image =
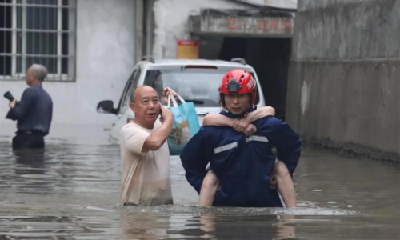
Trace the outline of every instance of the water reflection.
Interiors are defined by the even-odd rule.
[[[71,208],[66,212],[55,209],[42,209],[38,211],[33,209],[22,211],[16,208],[9,211],[7,215],[0,214],[0,239],[50,239],[54,240],[77,239],[120,239],[120,230],[119,219],[115,213],[111,214],[102,212],[87,211],[83,209],[78,210]]]
[[[34,149],[30,150],[13,150],[14,156],[15,154],[15,159],[17,164],[24,164],[35,167],[42,167],[44,163],[45,159],[45,149]]]
[[[2,230],[4,239],[39,239],[48,240],[46,239],[68,240],[73,239],[72,234],[77,232],[84,231],[85,229],[74,224],[72,219],[65,216],[58,217],[52,216],[40,215],[42,216],[14,216],[10,218],[2,217],[2,221],[0,224],[0,229]],[[5,230],[8,232],[3,232]]]
[[[159,214],[155,212],[131,213],[128,208],[123,211],[111,211],[102,209],[90,210],[77,206],[55,210],[50,208],[30,209],[8,208],[8,211],[2,210],[0,217],[0,239],[138,239],[319,239],[399,239],[399,232],[397,228],[399,222],[394,219],[376,218],[365,216],[328,216],[306,215],[297,216],[286,214],[277,215],[265,214],[258,215],[238,214],[218,214],[214,213],[198,214],[182,214],[178,213],[164,214]],[[214,212],[211,208],[209,212]]]
[[[150,214],[143,214],[121,213],[122,239],[158,239],[165,238],[167,234],[167,231],[170,227],[169,217],[164,215],[165,216],[161,216]]]
[[[214,239],[245,239],[250,237],[253,239],[289,239],[295,237],[295,230],[293,226],[287,225],[294,222],[294,216],[288,215],[278,216],[280,215],[262,215],[258,216],[246,215],[226,215],[204,214],[194,218],[188,219],[184,229],[178,232],[182,235],[190,237],[194,237]]]
[[[12,151],[9,144],[0,143],[0,187],[4,190],[14,193],[33,194],[60,194],[64,195],[73,192],[98,192],[103,193],[110,192],[115,193],[119,191],[120,173],[119,149],[117,145],[97,145],[77,144],[64,141],[62,144],[49,142],[45,149],[28,149]]]
[[[45,149],[33,149],[31,150],[14,150],[15,161],[14,174],[16,183],[15,185],[17,192],[24,193],[46,193],[48,194],[52,192],[55,186],[48,180],[52,177],[48,173],[46,168]]]
[[[295,229],[292,225],[296,218],[292,215],[263,215],[259,216],[245,215],[232,215],[202,214],[198,216],[183,214],[166,215],[127,213],[121,213],[121,222],[123,239],[162,239],[166,238],[183,239],[191,238],[214,239],[245,239],[251,237],[251,239],[289,239],[295,237]]]

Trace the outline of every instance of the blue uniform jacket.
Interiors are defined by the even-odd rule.
[[[301,141],[296,133],[285,123],[276,118],[271,117],[260,119],[253,123],[257,127],[257,132],[251,136],[247,136],[236,131],[230,127],[215,127],[203,126],[200,130],[188,143],[181,154],[182,165],[186,171],[186,177],[188,181],[195,189],[199,194],[202,184],[202,182],[207,172],[206,167],[209,162],[210,166],[220,180],[220,188],[215,195],[214,206],[272,207],[281,207],[282,204],[276,190],[270,190],[270,175],[275,163],[276,156],[272,153],[272,148],[275,147],[278,154],[277,158],[285,163],[292,177],[300,156],[301,148]],[[220,114],[228,115],[224,111]]]

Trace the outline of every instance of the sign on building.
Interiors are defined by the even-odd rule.
[[[178,40],[177,54],[177,58],[180,59],[198,59],[198,41],[194,40]]]
[[[205,10],[199,15],[194,15],[190,17],[189,26],[190,33],[198,35],[219,35],[237,37],[264,37],[269,38],[273,37],[282,38],[291,38],[294,30],[294,15],[289,11],[281,16],[271,16],[271,14],[261,12],[258,14],[251,14],[247,12],[240,11],[232,12],[232,14],[227,14],[218,12],[211,10]]]

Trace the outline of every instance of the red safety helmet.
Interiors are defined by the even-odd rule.
[[[253,106],[254,104],[256,99],[257,91],[257,84],[255,80],[249,72],[245,70],[239,69],[235,69],[230,71],[226,74],[224,76],[222,79],[222,83],[220,89],[220,94],[251,94],[251,102]]]

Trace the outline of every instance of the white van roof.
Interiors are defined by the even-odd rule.
[[[237,62],[233,62],[218,60],[193,59],[160,59],[162,60],[157,60],[153,62],[147,61],[143,61],[138,63],[138,65],[140,65],[144,67],[153,66],[186,66],[190,65],[201,66],[206,66],[227,67],[232,67],[236,66],[245,69],[253,71],[255,70],[249,65]]]

